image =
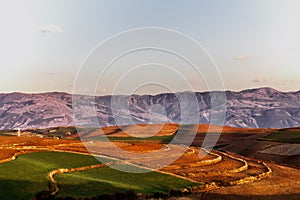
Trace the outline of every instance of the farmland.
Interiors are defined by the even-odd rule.
[[[99,161],[92,156],[83,155],[71,153],[53,152],[38,152],[38,153],[23,154],[13,161],[0,164],[0,186],[1,190],[0,195],[0,199],[31,199],[39,192],[48,189],[49,181],[47,176],[49,172],[58,168],[71,168],[99,164]],[[126,191],[129,189],[134,189],[140,192],[146,192],[167,191],[171,188],[182,188],[195,185],[196,184],[186,180],[155,172],[136,174],[131,174],[115,170],[105,166],[104,168],[94,169],[81,172],[76,172],[68,174],[63,174],[58,176],[58,184],[61,189],[58,196],[65,196],[69,195],[74,196],[94,196],[105,193],[114,193],[120,191]],[[132,166],[124,165],[123,167],[134,167]],[[106,159],[107,163],[112,160]]]
[[[199,199],[198,193],[206,192],[206,194],[225,195],[214,191],[228,191],[223,188],[242,188],[249,185],[253,188],[259,188],[262,183],[274,186],[270,195],[280,194],[293,187],[293,193],[300,193],[299,188],[295,187],[299,182],[294,175],[300,171],[294,168],[285,167],[253,157],[260,156],[265,159],[269,148],[278,148],[280,153],[284,147],[277,141],[262,141],[261,138],[280,133],[282,137],[285,130],[257,129],[237,129],[226,126],[212,152],[200,147],[207,133],[203,132],[209,127],[203,125],[198,127],[192,146],[187,146],[180,144],[181,136],[176,142],[168,143],[171,139],[176,138],[178,126],[163,126],[158,135],[153,135],[149,137],[138,137],[139,129],[146,136],[148,131],[152,131],[161,125],[144,126],[137,125],[124,127],[132,133],[127,135],[121,127],[108,127],[102,130],[91,129],[84,133],[86,137],[83,141],[79,140],[73,127],[65,127],[38,131],[39,137],[34,137],[34,132],[27,131],[26,135],[19,137],[4,133],[0,137],[0,189],[0,199],[31,199],[38,193],[42,191],[49,191],[56,197],[72,196],[77,197],[93,197],[101,195],[133,190],[139,193],[150,194],[157,192],[166,193],[172,188],[192,192],[191,199]],[[217,135],[215,131],[221,127],[213,126],[209,133],[213,138]],[[183,125],[182,130],[189,134],[192,129],[191,125]],[[297,129],[293,129],[286,137],[291,138],[298,134]],[[288,147],[293,150],[293,158],[297,158],[297,147]],[[65,131],[61,140],[57,138],[57,134]],[[105,164],[101,164],[91,154],[96,155]],[[127,173],[141,171],[156,170],[145,173]],[[248,191],[248,194],[255,196],[255,191]],[[272,159],[281,157],[283,155],[273,155]],[[107,135],[109,140],[98,139]],[[284,173],[277,170],[285,169]],[[237,192],[240,190],[227,189]],[[291,183],[287,181],[289,179],[294,181]],[[52,139],[49,134],[54,134]],[[39,136],[47,133],[43,137]]]
[[[32,153],[21,155],[15,160],[10,162],[2,163],[0,166],[1,175],[0,173],[0,186],[1,190],[0,195],[0,199],[30,199],[34,197],[37,193],[48,188],[49,181],[46,175],[52,170],[59,168],[69,168],[76,167],[84,165],[90,165],[95,164],[100,162],[92,156],[88,156],[76,154],[69,153],[47,152],[38,152],[36,153]]]
[[[280,142],[295,143],[300,143],[300,130],[298,129],[285,129],[277,131],[276,131],[269,134],[259,139],[264,140]]]
[[[118,192],[125,192],[129,190],[133,190],[140,193],[168,192],[171,188],[175,188],[182,189],[188,187],[196,186],[200,184],[191,182],[187,180],[168,175],[155,172],[137,173],[128,173],[107,167],[77,172],[59,175],[57,177],[58,182],[61,189],[57,196],[68,196],[80,197],[89,196],[95,196],[103,194],[112,194]],[[133,166],[127,165],[121,165],[120,168],[131,168],[130,170],[134,171],[138,171],[142,170]],[[85,186],[84,188],[81,186]]]

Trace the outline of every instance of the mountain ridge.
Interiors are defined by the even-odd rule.
[[[134,123],[152,123],[149,114],[151,106],[158,103],[166,112],[159,110],[154,111],[155,123],[165,122],[172,123],[180,123],[181,118],[180,105],[176,95],[185,96],[187,99],[192,98],[191,95],[195,95],[199,104],[199,123],[205,124],[210,123],[212,114],[215,112],[211,107],[211,95],[226,94],[226,112],[225,123],[220,125],[249,128],[287,128],[300,126],[300,91],[284,92],[268,87],[264,87],[235,91],[215,91],[193,92],[189,91],[172,93],[163,93],[152,95],[114,95],[113,97],[120,103],[127,98],[130,115]],[[74,125],[73,114],[72,95],[64,92],[25,93],[16,92],[12,93],[0,93],[0,129],[10,129],[43,128]],[[126,118],[126,110],[123,106],[118,110],[118,114],[124,124],[116,124],[111,108],[112,95],[96,96],[97,97],[76,94],[73,96],[82,98],[78,109],[84,111],[90,107],[86,104],[95,98],[96,118],[101,126],[122,125],[126,125],[129,119]],[[87,121],[91,121],[94,117],[88,113],[88,116],[81,116],[80,119],[83,125],[88,125]],[[186,112],[193,112],[196,110],[187,101]]]
[[[238,93],[248,91],[253,91],[257,90],[266,89],[272,90],[283,93],[300,93],[300,90],[292,91],[282,91],[275,89],[276,88],[266,86],[266,87],[249,88],[238,90],[232,90],[228,89],[223,91],[221,90],[217,90],[207,91],[209,90],[201,91],[196,91],[196,93],[215,92],[233,92]],[[32,95],[47,94],[51,93],[55,94],[59,94],[78,95],[84,95],[86,94],[74,93],[74,94],[64,91],[55,91],[31,92],[21,92],[17,91],[19,92],[0,92],[0,95],[17,94],[25,94]],[[141,96],[146,95],[153,96],[161,94],[171,94],[178,93],[191,92],[195,93],[195,91],[186,90],[184,91],[180,91],[172,93],[173,92],[164,92],[153,94],[130,94],[132,95],[136,95]],[[111,94],[107,94],[105,95],[97,95],[97,97],[111,96]],[[116,94],[119,95],[127,95],[125,94]],[[88,94],[87,96],[89,96]]]

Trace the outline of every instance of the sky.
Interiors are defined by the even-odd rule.
[[[156,93],[170,91],[178,91],[193,90],[197,91],[226,89],[239,91],[246,88],[271,87],[283,91],[300,91],[300,22],[300,1],[296,0],[191,0],[187,1],[179,0],[100,0],[96,1],[74,0],[18,0],[1,0],[0,5],[0,22],[1,26],[0,45],[0,64],[1,68],[0,93],[17,92],[35,93],[57,91],[70,92],[78,92],[81,84],[77,81],[82,77],[86,83],[97,80],[98,82],[86,85],[91,90],[100,95],[109,94],[117,90],[132,93]],[[192,48],[184,47],[185,53],[189,55],[202,57],[211,63],[199,62],[198,71],[210,70],[214,68],[217,73],[211,74],[204,72],[204,77],[196,76],[190,65],[170,53],[148,50],[133,53],[113,64],[107,71],[103,60],[114,57],[128,46],[138,41],[140,37],[132,33],[125,42],[121,42],[114,48],[107,47],[92,59],[88,57],[99,44],[112,36],[128,30],[137,29],[144,27],[159,27],[163,30],[172,30],[180,35],[184,35],[200,44],[204,51],[198,51]],[[189,43],[178,38],[170,33],[170,37],[160,42],[173,46],[169,39],[173,38],[178,48]],[[159,37],[155,37],[146,31],[145,37],[141,37],[142,42],[160,44]],[[88,65],[90,71],[86,74],[82,75],[82,65]],[[223,84],[212,84],[218,81]]]

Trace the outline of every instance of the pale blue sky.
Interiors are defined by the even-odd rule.
[[[25,1],[3,0],[0,3],[0,22],[1,26],[0,45],[0,63],[2,74],[0,81],[0,92],[35,92],[58,91],[72,92],[73,83],[81,62],[96,45],[110,36],[122,31],[139,27],[160,27],[173,29],[184,33],[193,38],[203,45],[217,65],[223,78],[225,88],[231,90],[268,86],[285,91],[291,91],[300,90],[300,22],[300,0],[250,0],[246,1],[232,0],[183,1],[167,0],[108,0],[104,1],[66,0],[29,0]],[[99,94],[109,94],[112,86],[108,81],[98,89]],[[181,91],[187,89],[179,82],[174,81],[170,75],[176,90]],[[157,88],[148,88],[148,93],[161,91]],[[205,90],[205,88],[195,85],[195,90]],[[143,80],[143,75],[135,77]],[[113,71],[108,77],[116,75]],[[116,67],[115,72],[119,71]],[[146,88],[143,93],[147,92]]]

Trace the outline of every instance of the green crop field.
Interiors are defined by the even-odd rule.
[[[170,142],[174,137],[174,135],[170,135],[168,136],[158,136],[144,137],[146,138],[140,137],[124,137],[106,136],[101,136],[91,137],[87,139],[89,140],[106,141],[108,138],[111,141],[125,141],[136,142],[143,141],[148,140],[146,141],[153,140],[166,143],[166,142]]]
[[[0,199],[18,199],[22,199],[26,200],[31,199],[39,192],[43,190],[47,189],[49,181],[47,177],[48,173],[53,170],[59,168],[70,168],[96,164],[100,162],[93,157],[84,155],[70,153],[52,152],[40,152],[38,153],[33,153],[21,155],[17,159],[13,161],[0,164]]]
[[[33,153],[20,155],[16,160],[0,164],[0,200],[11,199],[26,200],[31,199],[40,191],[48,189],[49,180],[47,176],[50,171],[59,168],[72,168],[89,165],[98,164],[98,160],[91,156],[70,153],[54,152],[41,152],[37,153]],[[58,180],[58,185],[61,191],[56,195],[63,196],[93,196],[105,193],[111,193],[133,189],[137,191],[147,193],[161,191],[166,191],[171,188],[180,188],[194,185],[196,184],[186,180],[155,172],[136,174],[121,172],[107,167],[102,168],[83,171],[63,174],[55,176]],[[112,160],[102,158],[102,162],[108,162]],[[135,167],[131,166],[125,165],[121,167]]]
[[[118,192],[124,192],[130,190],[128,189],[143,193],[166,192],[173,188],[183,188],[191,186],[196,186],[197,184],[184,179],[182,179],[169,175],[156,172],[138,173],[128,173],[107,167],[101,168],[82,171],[72,173],[60,174],[56,176],[59,184],[60,190],[57,196],[69,196],[78,197],[95,196],[103,194],[112,194]],[[141,169],[133,166],[127,165],[121,165],[120,168],[132,168],[129,170],[141,171]]]
[[[260,140],[278,141],[279,142],[297,143],[300,143],[300,131],[299,131],[282,130],[275,132],[271,133],[264,137],[260,138]]]

